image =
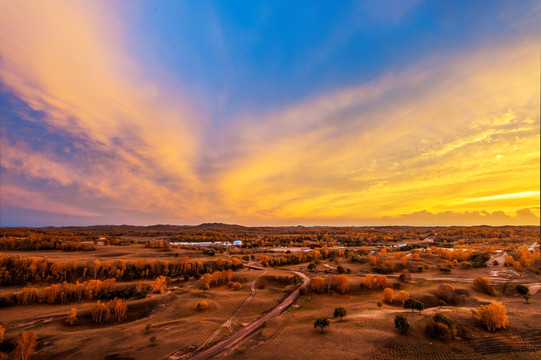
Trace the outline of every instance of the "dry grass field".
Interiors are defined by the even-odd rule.
[[[117,261],[159,260],[174,264],[187,261],[209,265],[244,258],[245,267],[232,271],[230,284],[210,280],[210,290],[199,289],[206,277],[180,276],[168,277],[165,291],[151,291],[154,277],[127,279],[118,276],[117,290],[131,289],[139,285],[148,290],[140,296],[132,293],[127,298],[127,317],[120,322],[94,323],[91,313],[97,299],[83,299],[66,303],[50,303],[46,301],[27,305],[16,304],[0,307],[0,323],[5,330],[5,337],[0,350],[15,360],[15,341],[21,332],[37,333],[38,340],[33,359],[118,359],[167,359],[173,353],[175,358],[188,359],[214,344],[226,344],[231,335],[246,327],[277,306],[300,285],[299,278],[293,271],[299,271],[313,279],[317,277],[332,279],[342,271],[347,278],[348,289],[342,294],[332,286],[330,292],[318,293],[309,289],[293,305],[233,346],[226,347],[219,356],[229,359],[367,359],[380,360],[409,359],[413,360],[466,359],[534,359],[541,356],[541,296],[539,274],[534,271],[506,266],[502,252],[493,252],[485,266],[466,268],[443,258],[428,247],[404,251],[391,250],[385,255],[381,255],[381,246],[350,247],[346,254],[340,246],[332,256],[296,263],[261,267],[260,261],[266,257],[272,260],[286,255],[266,249],[219,251],[212,254],[201,248],[173,248],[169,251],[143,245],[149,238],[132,238],[133,244],[126,246],[96,246],[94,251],[38,250],[34,251],[6,250],[0,251],[9,258],[47,258],[50,263],[68,263],[74,261],[85,266],[98,259],[103,265]],[[370,257],[376,255],[383,261],[403,261],[411,271],[409,281],[401,281],[399,270],[386,273],[387,287],[393,288],[395,296],[402,291],[423,302],[426,309],[413,312],[397,302],[391,303],[383,301],[382,289],[369,289],[364,284],[368,274],[378,275]],[[481,305],[498,302],[506,306],[509,326],[491,333],[473,314]],[[425,329],[439,312],[454,320],[457,331],[454,339],[440,340],[427,337]],[[18,293],[29,287],[46,290],[52,283],[46,282],[0,286],[0,298]],[[435,295],[444,284],[451,284],[460,300],[447,304]],[[479,277],[489,278],[496,292],[491,295],[474,289],[474,280]],[[402,336],[395,327],[394,320],[398,314],[404,315],[410,324],[410,330]],[[517,284],[527,285],[530,290],[529,305],[515,290]],[[314,320],[322,317],[330,319],[330,325],[322,331],[313,327]],[[71,308],[77,309],[77,319],[71,327],[64,321]],[[342,322],[332,316],[336,307],[344,307],[348,311]],[[197,307],[203,300],[207,307],[201,311]],[[232,283],[240,283],[240,290],[234,290]],[[367,253],[353,260],[358,251]],[[298,253],[292,246],[287,255]],[[420,254],[419,259],[411,258],[416,251]],[[526,243],[531,247],[531,238]]]

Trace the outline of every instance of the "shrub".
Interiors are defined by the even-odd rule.
[[[399,277],[400,281],[407,282],[409,282],[411,279],[411,275],[409,271],[410,270],[404,269],[406,270],[403,270]]]
[[[394,320],[396,329],[402,334],[404,334],[409,330],[410,326],[410,325],[407,319],[404,315],[397,315]]]
[[[302,297],[302,295],[306,295],[308,293],[308,289],[305,286],[301,286],[299,289],[299,293]]]
[[[237,291],[241,289],[242,287],[242,286],[239,282],[235,282],[232,286],[232,289],[235,291]]]
[[[436,296],[440,299],[448,303],[454,302],[456,297],[455,293],[455,289],[452,285],[448,284],[444,284],[439,286],[438,290],[436,290]]]
[[[197,310],[202,311],[208,308],[208,304],[207,301],[200,301],[197,305]]]
[[[381,301],[377,301],[377,305],[378,307],[382,307],[383,303]]]
[[[151,322],[147,322],[145,325],[145,329],[147,332],[150,331],[151,327],[152,327],[152,323]]]
[[[491,282],[490,278],[486,277],[476,277],[474,281],[474,289],[478,291],[492,296],[496,295],[496,291],[492,285]]]
[[[450,340],[452,339],[452,335],[451,331],[447,325],[443,323],[439,322],[432,322],[427,325],[425,329],[425,334],[430,337],[434,339],[445,340]]]
[[[445,324],[449,329],[451,334],[451,338],[455,337],[457,332],[456,327],[453,320],[449,317],[441,313],[437,313],[433,318],[434,322],[439,323]]]
[[[154,346],[157,340],[156,336],[153,336],[149,338],[149,341],[152,346]]]

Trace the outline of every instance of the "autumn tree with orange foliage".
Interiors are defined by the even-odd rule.
[[[315,292],[320,294],[326,291],[326,284],[325,280],[321,277],[314,277],[314,278],[312,281],[312,288]]]
[[[436,290],[436,296],[447,303],[451,303],[454,299],[456,295],[455,294],[455,289],[452,285],[448,284],[444,284],[439,286],[438,290]]]
[[[390,304],[392,304],[394,299],[394,292],[392,288],[385,288],[383,291],[383,297],[384,301]]]
[[[337,291],[343,294],[349,290],[349,281],[347,276],[342,274],[337,276],[332,279],[332,287]]]
[[[152,288],[154,292],[163,293],[167,288],[167,281],[165,277],[163,276],[158,276],[152,284]]]
[[[375,285],[375,281],[374,276],[373,274],[369,274],[365,276],[364,281],[364,286],[369,289],[373,289]]]
[[[478,317],[480,321],[484,323],[488,330],[492,332],[502,328],[505,329],[509,322],[508,316],[506,314],[507,309],[501,304],[496,302],[488,305],[481,305],[478,312]]]
[[[403,305],[408,298],[409,300],[409,294],[407,291],[403,290],[401,290],[395,298],[397,302]]]
[[[16,346],[14,352],[14,356],[16,360],[26,360],[30,359],[34,352],[37,345],[38,336],[34,333],[28,332],[22,332],[15,340],[15,344]]]
[[[2,345],[4,338],[5,330],[1,324],[0,326],[0,346]],[[4,360],[7,359],[7,355],[2,352],[0,352],[0,360]]]
[[[65,322],[66,325],[70,326],[74,325],[74,324],[77,319],[77,312],[76,308],[71,308],[66,317]]]
[[[387,277],[382,275],[380,275],[376,277],[375,282],[375,286],[380,289],[384,289],[388,284],[389,283]]]

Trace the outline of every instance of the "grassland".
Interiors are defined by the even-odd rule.
[[[93,251],[38,250],[34,251],[2,250],[9,257],[46,257],[51,262],[88,264],[97,259],[103,264],[117,260],[131,261],[157,259],[173,263],[188,261],[210,264],[240,259],[246,264],[259,264],[263,256],[273,259],[296,253],[307,245],[323,254],[316,260],[267,267],[263,270],[250,269],[246,266],[233,272],[231,281],[241,283],[241,289],[236,291],[224,283],[211,283],[208,292],[199,288],[205,278],[190,276],[168,277],[167,289],[163,292],[149,291],[154,278],[147,278],[117,281],[117,288],[133,287],[140,282],[149,289],[144,296],[127,297],[128,315],[124,321],[99,324],[92,321],[90,311],[96,300],[84,300],[68,303],[17,305],[0,307],[0,323],[5,329],[5,339],[0,350],[14,359],[14,341],[21,332],[34,332],[40,337],[33,359],[167,359],[172,353],[177,358],[189,358],[202,349],[228,339],[230,335],[256,320],[279,304],[290,293],[300,285],[292,270],[300,271],[312,278],[337,276],[341,267],[348,279],[349,289],[344,293],[334,290],[320,294],[310,290],[288,309],[272,319],[240,343],[224,351],[221,356],[230,359],[410,359],[532,359],[541,356],[541,286],[535,258],[531,268],[518,270],[505,264],[505,257],[521,246],[530,248],[534,255],[538,247],[531,237],[519,238],[490,250],[481,240],[461,245],[489,253],[490,258],[483,267],[466,268],[443,258],[429,246],[419,246],[406,251],[388,246],[389,252],[379,260],[399,261],[400,256],[405,257],[412,276],[409,281],[399,281],[400,270],[385,274],[395,294],[402,290],[425,304],[426,310],[412,312],[398,303],[377,303],[383,300],[381,289],[370,289],[363,285],[367,274],[378,275],[370,258],[381,251],[383,244],[376,241],[358,246],[345,247],[330,236],[327,240],[297,243],[285,250],[281,245],[219,250],[211,254],[206,248],[186,247],[169,249],[149,247],[148,241],[164,241],[164,234],[141,236],[127,234],[119,237],[130,242],[125,246],[103,246],[97,242]],[[491,333],[472,314],[480,305],[499,302],[507,308],[509,327]],[[458,329],[455,339],[443,341],[427,337],[423,331],[434,315],[440,312],[452,317]],[[442,284],[451,284],[461,297],[458,303],[442,303],[435,294]],[[474,290],[473,282],[476,277],[488,277],[497,291],[493,296]],[[43,283],[0,286],[0,296],[21,291],[25,287],[48,287],[50,283]],[[402,336],[395,330],[394,319],[397,314],[405,314],[412,328]],[[313,326],[314,319],[322,317],[330,318],[330,325],[323,333]],[[517,284],[527,285],[530,290],[529,304],[514,290]],[[77,309],[78,318],[73,326],[66,326],[65,317],[72,307]],[[347,314],[342,321],[332,318],[335,307],[345,307]],[[421,244],[428,236],[405,240],[409,244]],[[196,304],[205,300],[209,307],[199,312]],[[419,260],[410,259],[412,253],[420,254]],[[310,262],[315,263],[315,269],[307,270]],[[323,255],[329,248],[333,257]],[[450,272],[442,272],[441,268],[450,268]],[[354,259],[352,254],[365,254]],[[448,241],[444,247],[452,248]]]

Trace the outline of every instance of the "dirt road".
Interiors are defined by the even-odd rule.
[[[257,330],[267,321],[283,312],[297,300],[299,296],[299,288],[294,291],[271,311],[243,328],[232,334],[232,335],[208,348],[197,353],[190,357],[190,359],[199,360],[210,359],[219,354],[230,349]],[[310,278],[300,272],[291,271],[302,278],[303,280],[302,286],[307,287],[310,282]],[[183,355],[177,356],[173,354],[166,358],[172,360],[180,359],[184,357]],[[263,269],[255,266],[251,266],[252,268]]]

